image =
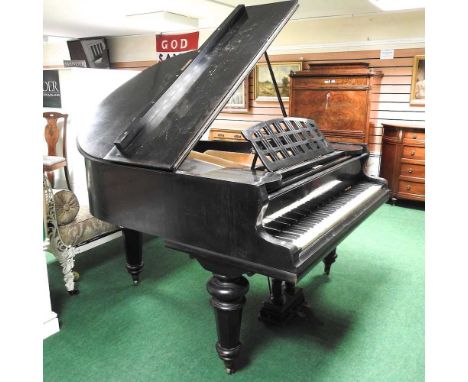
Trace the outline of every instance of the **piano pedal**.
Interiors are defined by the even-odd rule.
[[[302,289],[296,288],[293,294],[288,293],[284,293],[283,304],[276,304],[272,302],[271,297],[265,300],[259,314],[258,319],[267,324],[272,324],[278,326],[284,326],[294,318],[300,315],[298,312],[306,305],[304,295]]]
[[[299,318],[304,319],[307,317],[306,312],[302,309],[301,308],[303,307],[300,307],[297,311],[296,313]]]

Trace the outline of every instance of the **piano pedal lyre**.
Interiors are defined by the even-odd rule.
[[[258,319],[268,324],[283,326],[299,314],[300,309],[305,305],[305,300],[303,292],[301,288],[296,288],[294,283],[273,279],[272,281],[270,297],[264,301],[263,306],[259,313]]]

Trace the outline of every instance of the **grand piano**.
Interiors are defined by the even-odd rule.
[[[283,323],[289,320],[304,302],[303,292],[295,284],[316,265],[323,260],[326,274],[335,260],[337,245],[367,217],[388,199],[389,191],[385,180],[365,175],[364,168],[369,155],[365,145],[331,144],[311,119],[287,117],[283,106],[283,117],[259,123],[244,131],[245,143],[202,141],[202,137],[229,99],[264,53],[269,64],[266,50],[297,8],[299,3],[295,0],[248,7],[239,4],[198,50],[174,57],[147,69],[118,88],[104,100],[83,128],[78,140],[78,148],[85,158],[91,213],[99,218],[123,227],[127,256],[127,268],[137,284],[143,265],[141,242],[142,233],[160,236],[167,246],[189,254],[213,275],[207,284],[215,314],[218,337],[216,349],[228,373],[233,373],[241,349],[240,334],[242,311],[249,285],[246,275],[260,274],[268,277],[271,292],[260,311],[259,317],[265,322]],[[253,158],[250,164],[235,157]]]

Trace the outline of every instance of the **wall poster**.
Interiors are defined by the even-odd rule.
[[[58,70],[43,70],[43,107],[48,108],[61,108],[61,96]]]

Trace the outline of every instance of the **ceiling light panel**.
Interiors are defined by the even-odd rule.
[[[413,9],[425,8],[426,0],[369,0],[372,4],[376,6],[380,9],[386,11],[395,11]]]
[[[126,22],[130,27],[141,28],[145,30],[156,32],[163,32],[180,31],[198,28],[198,19],[170,12],[160,11],[153,12],[138,14],[127,15]]]

